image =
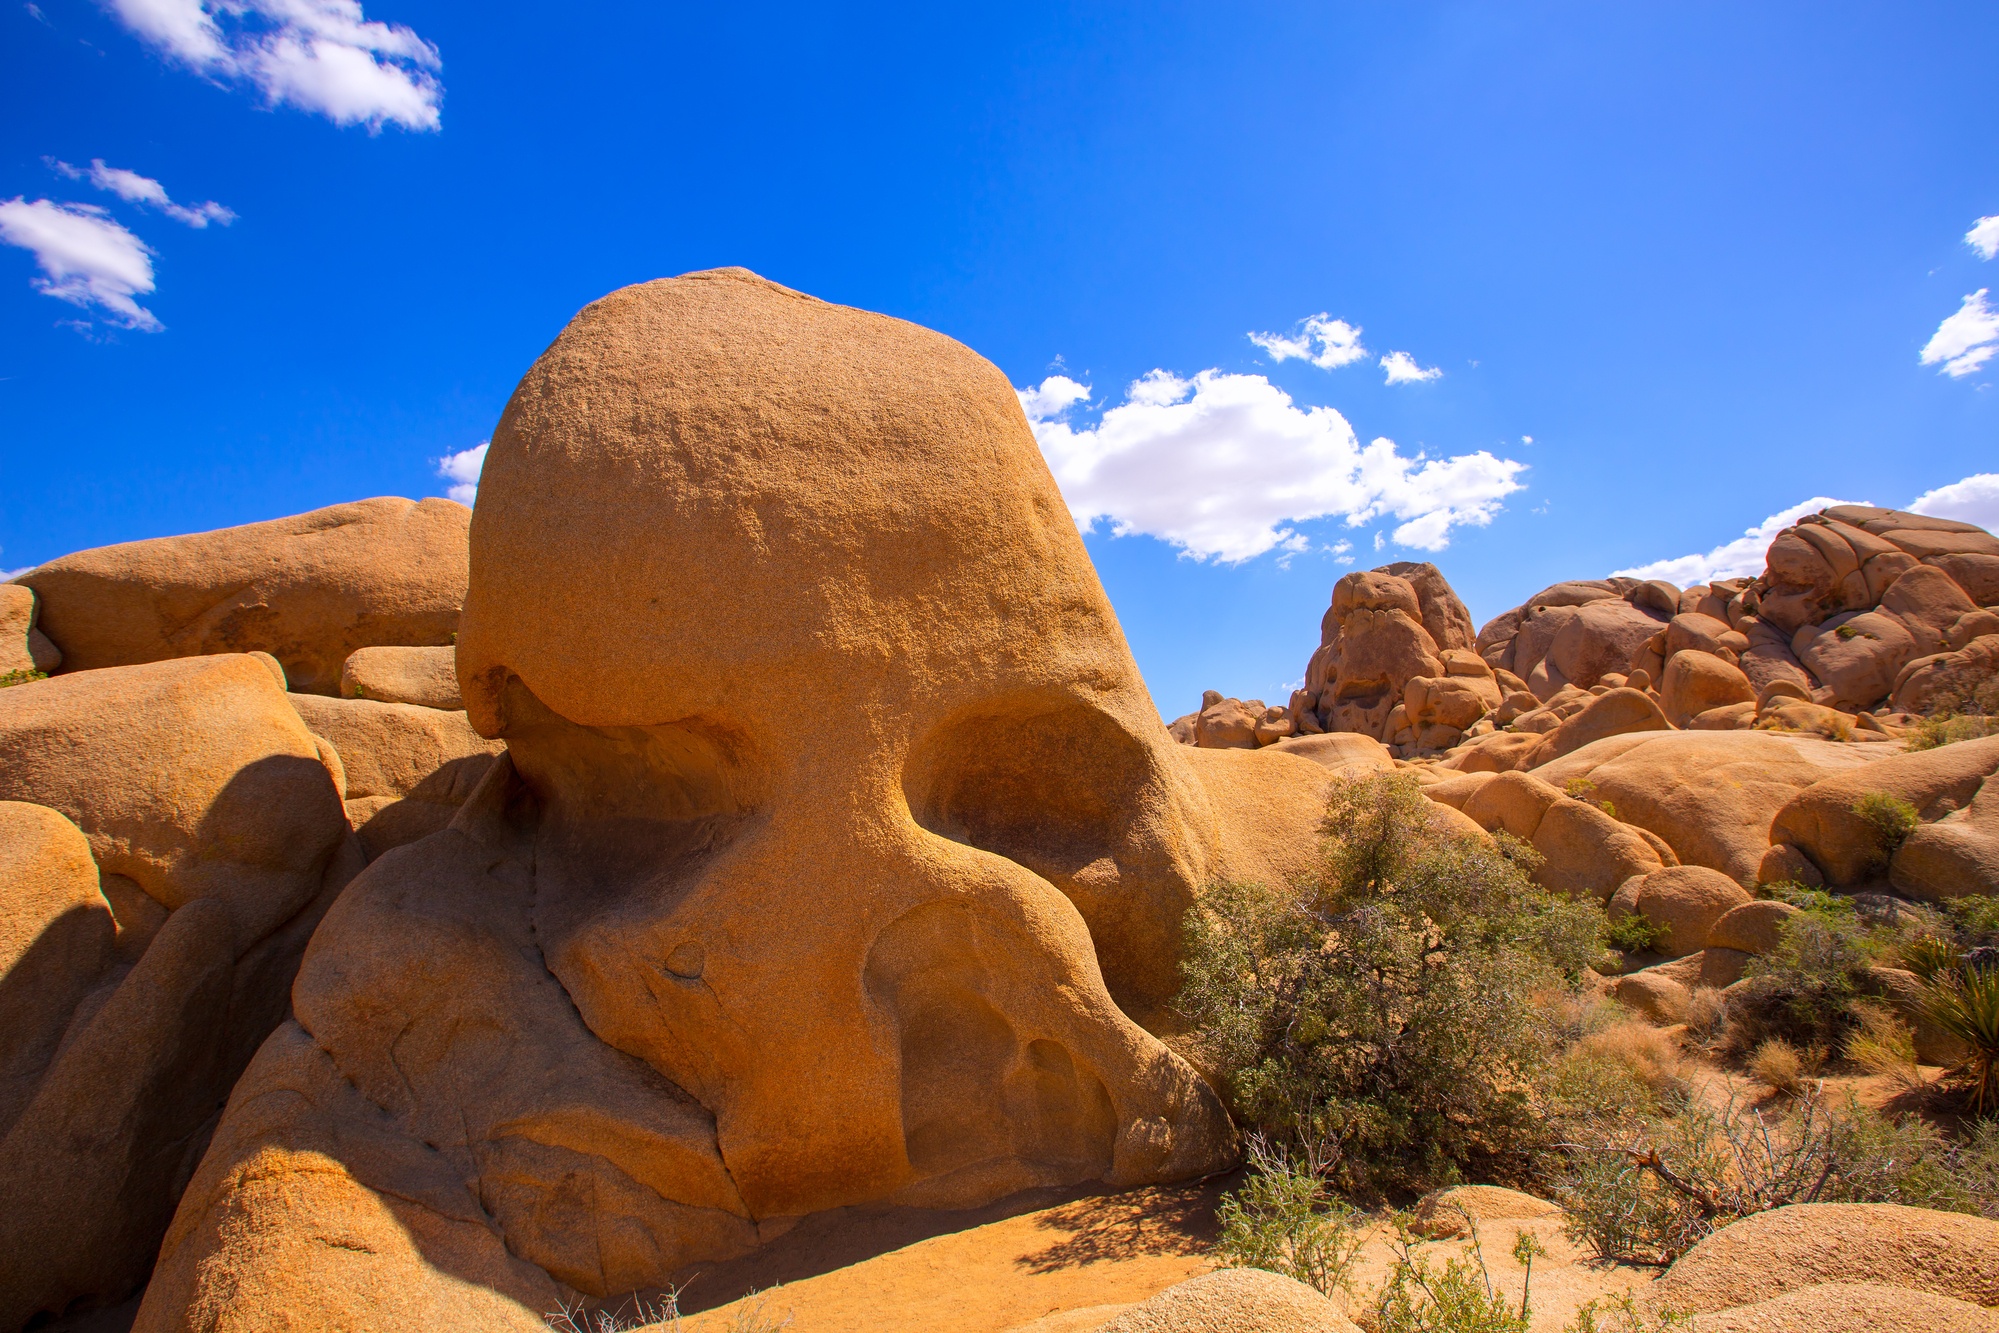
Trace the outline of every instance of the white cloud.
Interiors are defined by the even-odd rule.
[[[1434,551],[1446,547],[1452,527],[1490,523],[1505,496],[1522,488],[1516,477],[1525,465],[1480,452],[1442,460],[1410,459],[1383,437],[1362,448],[1348,420],[1330,407],[1301,408],[1263,376],[1210,370],[1185,379],[1157,369],[1131,385],[1124,402],[1107,410],[1095,427],[1078,427],[1060,419],[1088,390],[1059,376],[1018,392],[1039,444],[1080,527],[1087,531],[1101,518],[1115,535],[1142,533],[1165,540],[1195,558],[1240,562],[1279,548],[1295,553],[1303,548],[1294,524],[1338,515],[1355,527],[1384,517],[1403,520],[1392,535],[1398,544]]]
[[[39,200],[29,203],[18,197],[0,203],[0,241],[32,251],[44,276],[32,280],[37,290],[87,309],[95,306],[122,327],[152,332],[163,327],[157,318],[134,299],[155,290],[150,248],[96,206]]]
[[[213,221],[225,226],[237,219],[232,209],[211,200],[191,207],[174,203],[160,182],[127,169],[107,167],[102,159],[94,159],[88,171],[53,158],[44,158],[51,169],[71,179],[81,179],[87,176],[96,187],[116,194],[125,200],[150,206],[187,225],[199,229],[205,228]]]
[[[439,475],[454,483],[447,490],[449,498],[471,507],[475,502],[482,468],[489,446],[489,441],[483,441],[477,445],[436,460],[436,468]]]
[[[1986,216],[1979,218],[1973,227],[1965,235],[1965,241],[1987,261],[1999,255],[1999,216]]]
[[[1777,534],[1801,517],[1835,505],[1872,503],[1816,496],[1770,516],[1739,538],[1701,555],[1689,555],[1616,571],[1613,575],[1647,579],[1662,579],[1683,588],[1709,582],[1717,578],[1754,577],[1764,572],[1768,547]]]
[[[433,73],[441,68],[438,50],[407,27],[366,20],[360,0],[103,0],[134,33],[168,55],[213,78],[245,79],[257,86],[272,105],[288,104],[326,116],[339,125],[366,124],[372,132],[391,122],[412,130],[438,130],[443,89]]]
[[[1920,354],[1920,364],[1927,365],[1943,362],[1940,373],[1960,377],[1975,372],[1999,349],[1999,312],[1991,308],[1986,301],[1989,289],[1982,288],[1964,298],[1960,310],[1944,319]]]
[[[1385,382],[1389,385],[1424,382],[1440,378],[1444,372],[1438,367],[1424,368],[1419,365],[1411,355],[1403,351],[1392,351],[1380,359],[1380,364],[1386,372]]]
[[[1361,329],[1321,312],[1302,321],[1292,335],[1249,333],[1248,338],[1278,362],[1290,359],[1304,359],[1324,369],[1335,369],[1364,359],[1371,354],[1360,342]]]
[[[1907,506],[1910,512],[1972,523],[1991,531],[1999,531],[1999,473],[1980,473],[1929,491],[1918,497]]]

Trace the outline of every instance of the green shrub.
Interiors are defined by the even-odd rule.
[[[1978,967],[1945,974],[1927,987],[1922,1011],[1932,1024],[1967,1046],[1967,1056],[1951,1072],[1969,1079],[1974,1113],[1983,1115],[1999,1092],[1999,968]]]
[[[1999,734],[1999,675],[1994,675],[1960,688],[1942,692],[1933,700],[1930,711],[1905,738],[1909,750],[1921,750],[1961,741]]]
[[[1945,905],[1960,941],[1968,949],[1999,943],[1999,897],[1983,895],[1968,895],[1947,901]]]
[[[1533,1259],[1547,1253],[1530,1232],[1516,1232],[1513,1254],[1526,1268],[1526,1281],[1518,1309],[1494,1287],[1475,1224],[1472,1230],[1472,1248],[1469,1254],[1447,1258],[1442,1268],[1434,1267],[1428,1256],[1415,1254],[1412,1238],[1403,1230],[1394,1243],[1396,1261],[1385,1284],[1376,1295],[1369,1327],[1373,1333],[1527,1333],[1530,1328],[1531,1268]]]
[[[1216,1249],[1228,1265],[1264,1269],[1309,1285],[1329,1297],[1341,1292],[1352,1294],[1351,1270],[1365,1239],[1364,1217],[1326,1190],[1320,1163],[1309,1156],[1291,1157],[1259,1134],[1251,1134],[1246,1143],[1251,1170],[1240,1187],[1225,1197],[1216,1213],[1222,1229]]]
[[[1919,811],[1908,802],[1885,791],[1875,790],[1861,794],[1852,807],[1852,812],[1871,828],[1875,843],[1869,865],[1870,874],[1885,873],[1894,854],[1920,823]]]
[[[1194,1027],[1199,1056],[1219,1080],[1237,1122],[1325,1162],[1329,1184],[1364,1197],[1425,1190],[1466,1178],[1528,1180],[1546,1140],[1547,1126],[1531,1105],[1530,1089],[1557,1053],[1548,1008],[1601,952],[1601,911],[1536,886],[1522,867],[1520,847],[1496,851],[1479,840],[1440,838],[1428,832],[1428,800],[1406,776],[1387,774],[1339,783],[1329,802],[1319,874],[1312,883],[1279,889],[1250,884],[1218,884],[1189,912],[1180,1009]]]
[[[1666,928],[1653,922],[1636,912],[1632,912],[1610,922],[1606,935],[1610,946],[1626,953],[1650,951],[1666,933]]]
[[[47,679],[47,673],[32,669],[16,669],[0,674],[0,688],[5,688],[41,680]]]
[[[1782,922],[1775,950],[1751,961],[1745,973],[1746,981],[1730,1004],[1731,1023],[1729,1045],[1740,1054],[1749,1052],[1774,1036],[1802,1049],[1836,1050],[1858,1022],[1852,1007],[1859,995],[1876,946],[1848,903],[1824,894],[1807,894],[1803,910]]]
[[[1896,947],[1897,959],[1904,968],[1926,981],[1932,980],[1955,969],[1961,958],[1960,951],[1954,942],[1933,934],[1920,933],[1898,943]]]

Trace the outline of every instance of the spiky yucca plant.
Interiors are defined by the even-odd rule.
[[[1969,1052],[1953,1072],[1962,1073],[1971,1080],[1974,1113],[1983,1115],[1999,1086],[1999,968],[1979,967],[1944,974],[1943,979],[1930,985],[1925,1005],[1926,1016],[1938,1027],[1965,1044]]]

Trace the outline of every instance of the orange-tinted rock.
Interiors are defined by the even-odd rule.
[[[1999,896],[1999,785],[1988,776],[1967,805],[1915,830],[1897,850],[1890,865],[1890,879],[1897,891],[1917,899],[1942,900],[1970,895]]]
[[[451,500],[376,498],[241,527],[109,546],[59,557],[19,577],[41,596],[41,629],[62,649],[64,669],[75,671],[208,654],[268,651],[282,662],[294,690],[332,695],[347,656],[359,647],[381,644],[450,644],[466,585],[466,534],[470,511]]]
[[[32,589],[16,584],[0,584],[0,675],[34,672],[51,673],[58,669],[62,660],[60,652],[37,625],[37,599]]]
[[[49,807],[73,823],[96,865],[86,870],[66,841],[79,926],[96,942],[76,952],[60,997],[45,975],[44,1013],[21,1034],[44,1049],[55,1006],[69,1005],[61,1047],[10,1092],[16,1112],[0,1148],[0,1327],[18,1327],[34,1313],[122,1300],[143,1282],[182,1188],[200,1155],[220,1102],[265,1035],[283,1018],[299,954],[326,907],[360,862],[328,767],[266,666],[243,654],[89,671],[0,692],[0,799]],[[33,946],[15,964],[28,977],[41,966]],[[87,879],[102,885],[95,903],[83,889]],[[86,953],[100,964],[86,977]]]
[[[1803,663],[1831,692],[1831,701],[1853,708],[1867,708],[1887,697],[1902,667],[1919,654],[1917,641],[1901,618],[1882,611],[1867,611],[1856,615],[1837,617],[1827,623],[1797,654]]]
[[[1896,710],[1918,714],[1927,714],[1953,696],[1960,700],[1968,698],[1980,683],[1999,674],[1999,633],[1974,639],[1959,650],[1912,660],[1899,672],[1893,687],[1892,702]]]
[[[379,646],[358,649],[347,657],[342,669],[339,692],[341,697],[373,700],[387,703],[414,705],[444,710],[460,710],[463,706],[455,671],[455,649],[448,646],[430,647]]]
[[[1627,687],[1612,689],[1593,698],[1572,715],[1544,734],[1541,743],[1532,749],[1522,761],[1521,767],[1533,768],[1553,761],[1606,737],[1638,732],[1667,730],[1670,724],[1659,705],[1645,692]]]
[[[847,1204],[973,1207],[1022,1189],[1100,1181],[1118,1186],[1204,1174],[1233,1160],[1233,1132],[1213,1091],[1129,1014],[1159,1015],[1178,987],[1178,939],[1196,890],[1226,868],[1301,864],[1317,836],[1309,814],[1334,774],[1292,754],[1176,747],[1159,718],[1004,374],[943,336],[726,271],[627,288],[583,310],[523,379],[493,436],[480,487],[458,661],[471,723],[509,748],[445,831],[384,854],[352,885],[316,936],[294,991],[299,1028],[360,1093],[400,1152],[431,1144],[513,1254],[570,1287],[609,1295],[755,1244],[764,1225]],[[254,1203],[248,1176],[224,1176],[196,1207],[224,1219],[184,1259],[170,1246],[161,1267],[183,1275],[167,1308],[213,1308],[265,1253],[264,1291],[309,1281],[372,1282],[368,1267],[311,1269],[291,1212]],[[308,1110],[310,1088],[233,1103],[220,1134],[267,1114],[274,1143]],[[394,1268],[433,1302],[444,1267],[428,1254]],[[389,1207],[395,1177],[370,1179],[342,1155],[338,1174]],[[329,1113],[342,1136],[359,1107]],[[273,1095],[308,1076],[280,1070]]]
[[[1734,664],[1704,651],[1686,650],[1673,655],[1666,665],[1661,690],[1664,712],[1675,725],[1685,729],[1696,716],[1715,708],[1743,703],[1755,704],[1756,692],[1745,673]]]
[[[1945,650],[1952,627],[1964,616],[1976,613],[1979,609],[1946,573],[1934,567],[1923,565],[1911,569],[1896,579],[1886,590],[1881,599],[1881,609],[1896,616],[1915,638],[1917,656]]]
[[[1359,1333],[1357,1328],[1334,1303],[1314,1289],[1287,1277],[1255,1268],[1225,1268],[1175,1285],[1103,1323],[1096,1333],[1218,1333],[1222,1330],[1256,1330],[1260,1333]]]
[[[1930,558],[1929,562],[1949,575],[1973,602],[1983,607],[1999,606],[1999,554],[1946,554]]]
[[[1926,822],[1969,804],[1989,774],[1999,768],[1999,736],[1956,743],[1925,751],[1892,755],[1853,771],[1826,778],[1799,793],[1778,812],[1770,829],[1773,840],[1788,842],[1802,850],[1834,885],[1864,883],[1886,873],[1888,864],[1880,830],[1854,808],[1868,792],[1884,792],[1913,806]]]
[[[1624,881],[1608,904],[1613,918],[1635,912],[1663,931],[1654,949],[1670,959],[1708,948],[1715,925],[1734,910],[1751,903],[1750,895],[1725,875],[1702,866],[1683,866],[1661,869]]]
[[[1773,900],[1743,902],[1728,910],[1716,920],[1706,939],[1707,947],[1732,949],[1752,954],[1767,954],[1776,948],[1784,922],[1800,910],[1790,904]]]
[[[1239,699],[1224,699],[1202,708],[1194,723],[1195,744],[1202,748],[1231,748],[1254,749],[1258,747],[1257,728],[1260,716]]]

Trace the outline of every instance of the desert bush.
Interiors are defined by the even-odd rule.
[[[1967,895],[1948,901],[1945,905],[1950,915],[1953,932],[1966,951],[1999,945],[1999,897],[1984,895]]]
[[[1548,1010],[1574,990],[1583,970],[1601,952],[1601,911],[1536,886],[1523,868],[1523,849],[1430,834],[1427,799],[1409,778],[1389,774],[1340,783],[1329,801],[1319,874],[1309,883],[1281,888],[1239,883],[1214,885],[1188,917],[1180,1011],[1193,1023],[1198,1059],[1217,1076],[1236,1120],[1297,1152],[1309,1145],[1325,1161],[1329,1184],[1364,1197],[1425,1190],[1466,1178],[1525,1179],[1545,1141],[1545,1126],[1531,1105],[1531,1087],[1557,1053]]]
[[[0,689],[42,680],[47,679],[47,673],[32,669],[16,669],[0,674]]]
[[[1999,674],[1971,683],[1968,687],[1941,692],[1932,702],[1930,711],[1906,736],[1906,747],[1911,750],[1923,750],[1961,741],[1999,734]]]
[[[1448,1257],[1440,1268],[1414,1250],[1414,1241],[1404,1229],[1392,1243],[1396,1257],[1388,1278],[1375,1297],[1367,1327],[1374,1333],[1527,1333],[1530,1328],[1532,1261],[1547,1252],[1529,1232],[1516,1232],[1513,1254],[1526,1268],[1526,1281],[1518,1308],[1496,1289],[1485,1261],[1478,1231],[1474,1224],[1470,1253]]]
[[[1993,1106],[1994,1095],[1999,1093],[1999,967],[1976,967],[1948,973],[1927,986],[1923,1006],[1924,1016],[1935,1026],[1964,1044],[1969,1054],[1950,1072],[1969,1081],[1973,1112],[1982,1115]]]
[[[1774,950],[1751,961],[1730,1008],[1729,1047],[1746,1054],[1772,1038],[1780,1038],[1801,1049],[1838,1050],[1858,1022],[1852,1010],[1878,945],[1845,900],[1820,893],[1797,894],[1802,911],[1785,919]]]
[[[1885,791],[1873,790],[1863,794],[1853,803],[1852,812],[1871,828],[1875,844],[1870,859],[1870,872],[1876,874],[1885,873],[1895,853],[1920,823],[1919,812],[1910,803]]]
[[[677,1290],[669,1289],[660,1304],[634,1299],[629,1302],[629,1314],[625,1305],[613,1310],[589,1310],[581,1300],[573,1304],[564,1302],[557,1311],[543,1317],[553,1333],[621,1333],[661,1325],[677,1330],[680,1325]]]
[[[1924,1083],[1917,1058],[1913,1032],[1910,1026],[1883,1005],[1859,1000],[1852,1008],[1859,1025],[1847,1038],[1844,1054],[1848,1060],[1867,1073],[1884,1077],[1905,1088],[1919,1087]]]
[[[1324,1164],[1307,1151],[1295,1157],[1254,1133],[1246,1141],[1250,1170],[1242,1185],[1225,1197],[1216,1214],[1222,1230],[1216,1249],[1227,1264],[1271,1271],[1311,1286],[1327,1296],[1352,1292],[1351,1270],[1364,1241],[1364,1219],[1356,1210],[1327,1191],[1322,1174]]]
[[[1728,1019],[1728,999],[1720,989],[1704,986],[1693,989],[1688,1002],[1685,1021],[1688,1034],[1692,1041],[1705,1048],[1716,1045],[1724,1036]]]
[[[1605,936],[1610,946],[1626,953],[1644,952],[1652,949],[1666,933],[1665,927],[1657,924],[1637,912],[1631,912],[1610,922]]]
[[[1553,1132],[1565,1136],[1571,1129],[1600,1131],[1611,1126],[1640,1124],[1648,1118],[1669,1114],[1683,1105],[1690,1090],[1685,1059],[1669,1034],[1648,1024],[1626,1020],[1585,1034],[1564,1046],[1537,1089],[1539,1105]]]
[[[1762,1042],[1751,1055],[1747,1063],[1750,1074],[1773,1093],[1788,1095],[1798,1092],[1808,1072],[1806,1057],[1795,1047],[1781,1038],[1769,1038]]]
[[[1713,1231],[1756,1212],[1803,1202],[1890,1202],[1957,1211],[1981,1211],[1995,1199],[1958,1146],[1919,1119],[1893,1120],[1862,1108],[1849,1094],[1841,1105],[1828,1107],[1822,1085],[1805,1084],[1787,1113],[1768,1114],[1746,1105],[1732,1092],[1718,1105],[1696,1095],[1679,1116],[1649,1120],[1636,1129],[1613,1130],[1569,1144],[1570,1162],[1556,1193],[1570,1215],[1565,1225],[1569,1236],[1605,1259],[1644,1264],[1667,1265]]]
[[[1930,981],[1956,968],[1962,956],[1955,942],[1930,933],[1919,933],[1899,942],[1895,949],[1896,960],[1907,970],[1926,981]]]

